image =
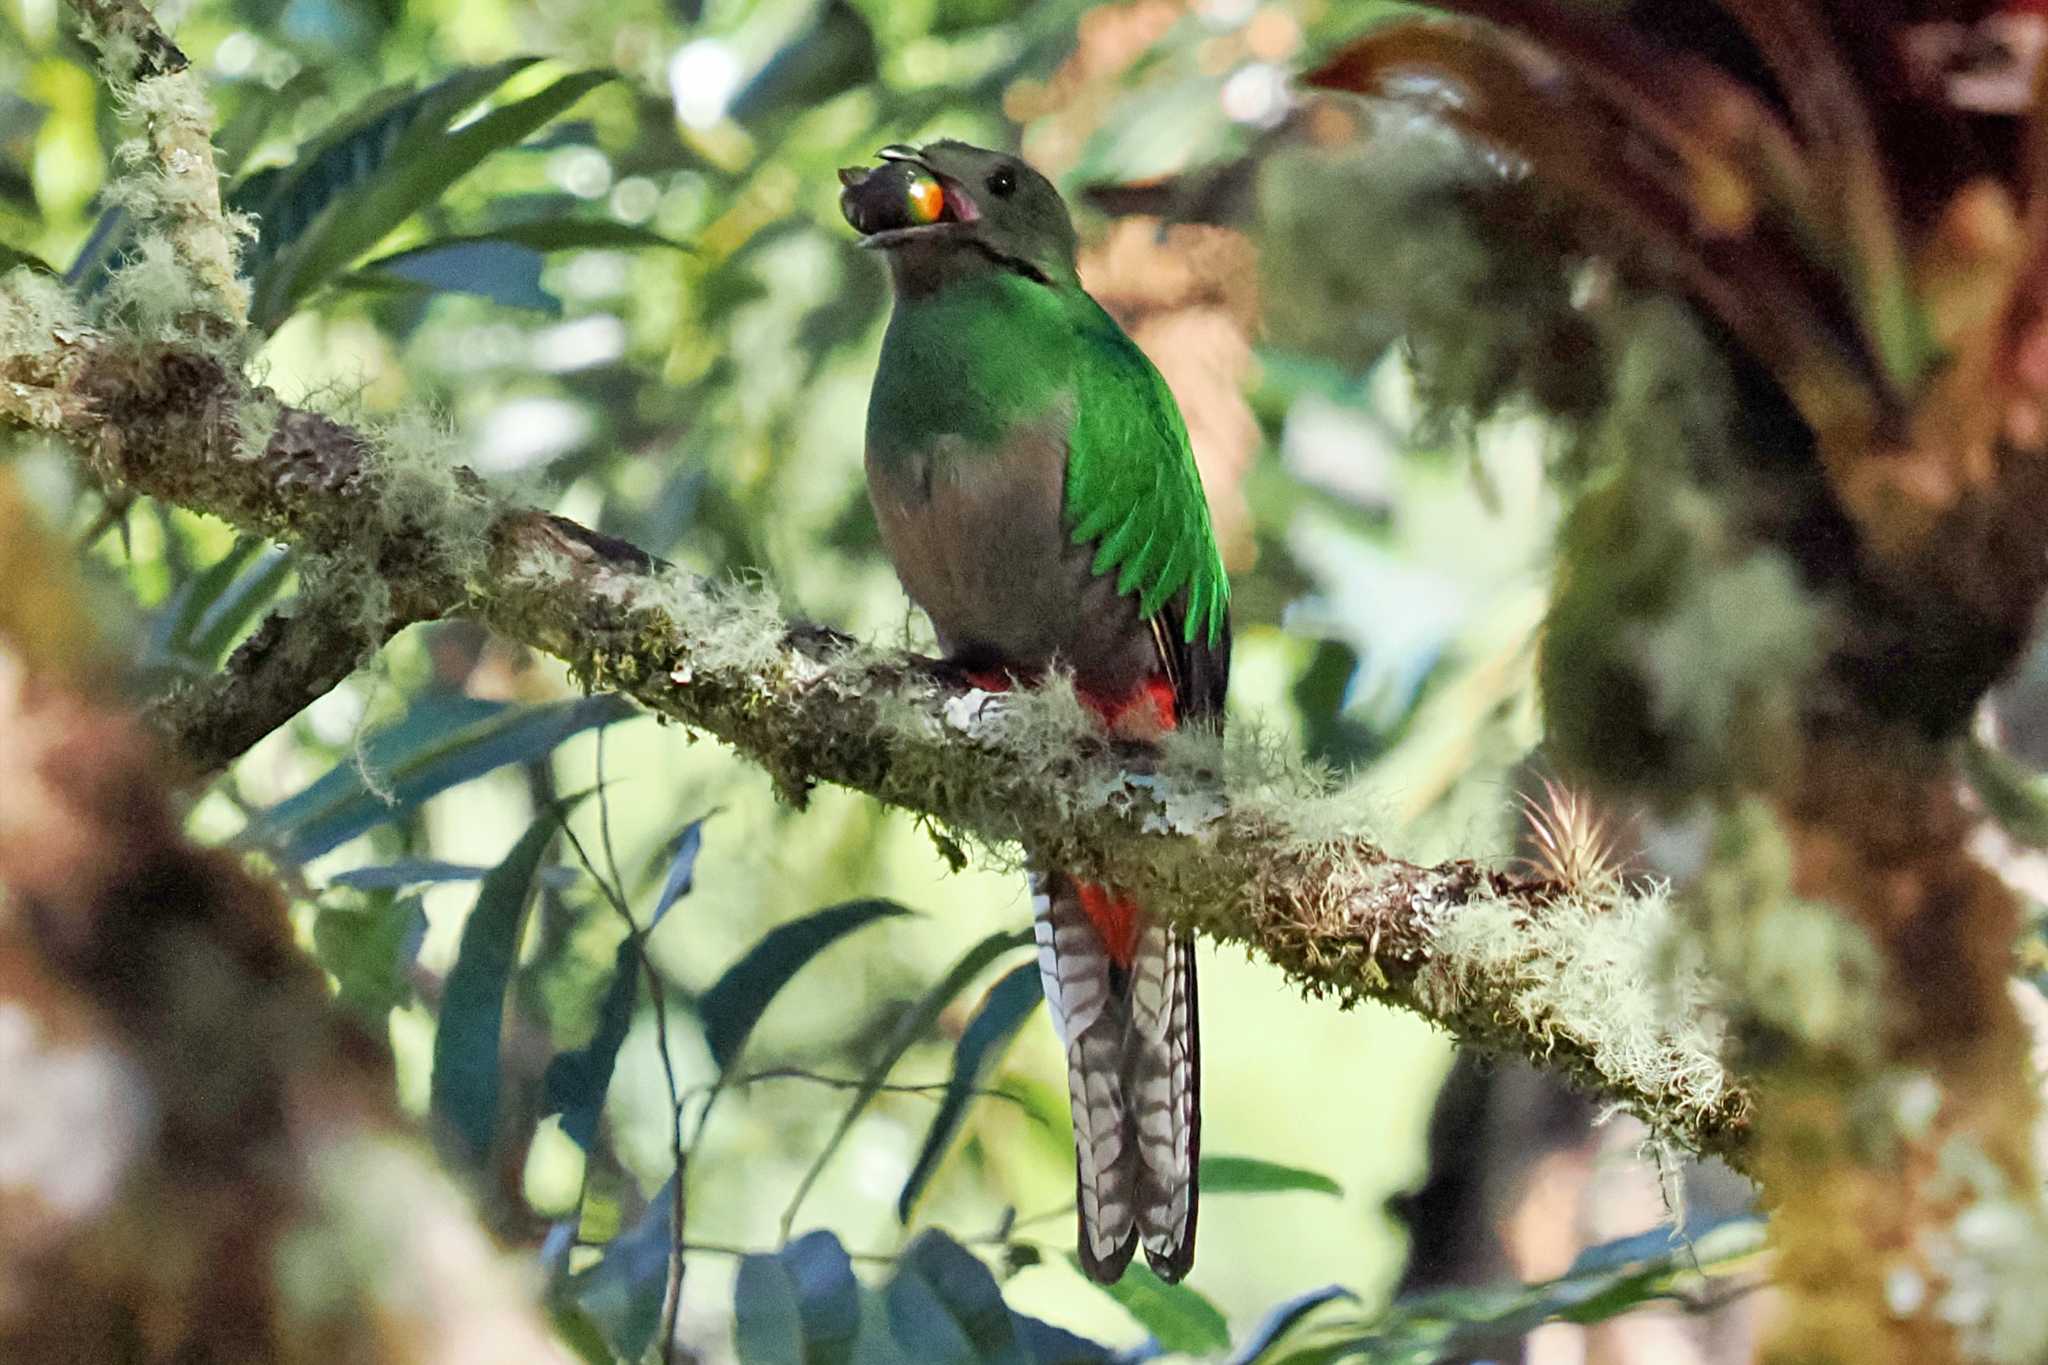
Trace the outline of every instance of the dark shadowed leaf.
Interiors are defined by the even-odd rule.
[[[34,254],[0,242],[0,275],[18,267],[22,267],[38,273],[52,275],[56,273],[53,267]]]
[[[912,1171],[899,1194],[897,1209],[900,1221],[907,1223],[915,1202],[929,1182],[963,1124],[971,1103],[1043,996],[1035,960],[1012,969],[992,986],[958,1040],[949,1084]]]
[[[245,187],[253,203],[246,205],[278,226],[259,241],[252,273],[255,280],[252,325],[271,331],[317,289],[335,277],[417,211],[429,205],[491,153],[513,145],[568,108],[590,90],[613,77],[608,71],[586,71],[564,76],[536,94],[500,106],[451,130],[449,122],[531,63],[529,58],[456,74],[423,92],[387,93],[352,121],[347,136],[327,141],[301,160],[302,171],[274,183],[255,176]]]
[[[66,285],[90,297],[103,285],[109,270],[128,240],[132,224],[126,209],[115,205],[101,214],[64,276]]]
[[[1227,1365],[1256,1365],[1291,1330],[1316,1309],[1335,1300],[1357,1301],[1357,1295],[1341,1286],[1330,1285],[1287,1300],[1271,1309],[1229,1358]]]
[[[675,1175],[670,1176],[635,1223],[606,1244],[600,1262],[571,1278],[570,1297],[596,1324],[620,1361],[641,1361],[660,1328],[673,1232]]]
[[[1167,1284],[1144,1265],[1133,1263],[1117,1283],[1097,1286],[1129,1313],[1168,1351],[1200,1356],[1225,1351],[1231,1342],[1225,1316],[1205,1297],[1185,1283]],[[1069,1260],[1079,1269],[1078,1259],[1069,1253]]]
[[[821,1229],[802,1236],[772,1255],[750,1255],[741,1261],[735,1295],[735,1349],[740,1365],[844,1365],[851,1360],[860,1329],[861,1295],[846,1252],[834,1235]]]
[[[1322,1173],[1248,1157],[1205,1155],[1200,1162],[1199,1183],[1203,1195],[1230,1194],[1255,1194],[1303,1191],[1340,1196],[1343,1188],[1335,1181]]]
[[[585,1046],[558,1054],[550,1061],[544,1077],[544,1114],[560,1113],[562,1130],[587,1152],[591,1150],[620,1049],[629,1031],[641,975],[642,935],[629,933],[617,947],[612,974],[599,1008],[597,1028]]]
[[[408,977],[428,925],[418,897],[398,899],[388,894],[368,897],[359,903],[323,905],[314,923],[314,949],[321,966],[338,980],[338,1003],[380,1028],[392,1009],[412,997]]]
[[[812,958],[846,934],[882,918],[906,915],[911,912],[892,901],[867,899],[826,908],[772,930],[719,978],[701,999],[699,1007],[708,1047],[721,1072],[728,1072],[758,1020],[772,999]]]
[[[1001,955],[1032,942],[1032,932],[1029,928],[992,934],[974,946],[904,1014],[862,1076],[859,1090],[796,1189],[785,1216],[785,1227],[856,1121],[880,1092],[892,1070],[912,1045],[929,1035],[942,1012],[960,992]]]
[[[550,1315],[557,1337],[586,1365],[615,1365],[616,1360],[610,1344],[594,1320],[578,1306],[568,1303],[557,1303],[550,1306]]]
[[[360,187],[376,175],[416,128],[437,131],[539,59],[518,57],[486,66],[462,68],[422,89],[409,82],[380,89],[301,146],[291,164],[262,168],[242,178],[229,193],[229,206],[258,218],[258,235],[244,259],[253,274],[299,237],[338,198]]]
[[[266,547],[245,572],[239,573],[209,602],[196,623],[189,651],[194,660],[210,668],[218,665],[256,615],[274,599],[293,569],[294,555],[283,547]]]
[[[519,708],[458,696],[440,696],[418,703],[401,722],[365,741],[361,762],[344,760],[300,793],[260,813],[238,842],[272,847],[286,861],[304,863],[441,792],[504,765],[537,758],[578,732],[627,717],[635,708],[621,697],[603,696]],[[363,780],[365,767],[376,777],[374,789]]]
[[[1018,1339],[1014,1320],[991,1273],[981,1261],[942,1232],[932,1228],[920,1234],[904,1252],[885,1294],[891,1331],[907,1359],[939,1365],[1027,1365],[1029,1359]]]
[[[1114,1351],[1108,1347],[1033,1317],[1013,1311],[1012,1318],[1018,1340],[1028,1359],[1036,1365],[1117,1365],[1139,1358]]]
[[[600,1007],[597,1030],[585,1046],[558,1054],[548,1064],[544,1079],[544,1114],[560,1113],[562,1130],[587,1152],[591,1149],[620,1049],[630,1028],[640,974],[637,938],[628,936],[617,949],[613,971]]]
[[[517,958],[535,873],[566,809],[555,809],[539,815],[502,862],[486,876],[462,933],[457,959],[446,980],[435,1037],[430,1088],[430,1112],[452,1162],[465,1167],[480,1167],[491,1149],[496,1127],[500,1081],[499,1053],[506,987]]]

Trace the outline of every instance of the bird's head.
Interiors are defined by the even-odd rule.
[[[1074,281],[1077,238],[1066,207],[1052,183],[1017,156],[943,139],[916,149],[898,144],[879,151],[880,167],[842,169],[841,209],[850,223],[865,235],[862,244],[891,253],[899,271],[949,271],[965,256],[1052,283]]]

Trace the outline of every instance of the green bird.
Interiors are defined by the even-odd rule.
[[[844,214],[887,259],[896,298],[870,400],[864,448],[869,491],[886,549],[909,596],[929,615],[946,656],[992,690],[1062,670],[1111,734],[1143,740],[1181,724],[1221,725],[1229,660],[1228,584],[1184,422],[1160,373],[1078,281],[1075,231],[1063,200],[1045,177],[1013,156],[949,140],[882,149],[880,169],[842,171]],[[1050,1012],[1066,1047],[1076,1151],[1079,1262],[1094,1280],[1116,1281],[1139,1245],[1162,1278],[1179,1280],[1194,1259],[1200,1136],[1196,969],[1192,942],[1119,894],[1029,859],[1039,965]]]

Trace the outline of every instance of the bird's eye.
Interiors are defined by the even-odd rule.
[[[1016,174],[1012,168],[1003,165],[990,173],[985,182],[988,190],[997,197],[1006,197],[1013,193],[1017,184]]]

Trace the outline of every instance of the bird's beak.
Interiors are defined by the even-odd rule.
[[[865,191],[887,193],[883,180],[869,188],[869,178],[883,174],[883,169],[895,164],[913,168],[936,181],[943,194],[943,206],[936,220],[864,233],[860,245],[885,250],[927,238],[957,234],[981,217],[979,207],[955,179],[933,168],[918,149],[904,144],[893,144],[880,148],[875,155],[883,168],[852,167],[839,169],[838,178],[844,188],[841,197],[842,209],[857,228],[865,221],[872,221],[858,207]]]

